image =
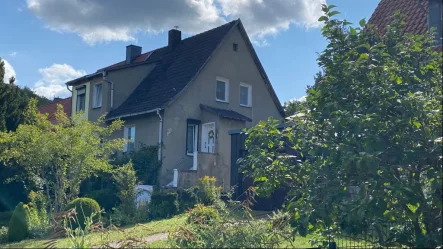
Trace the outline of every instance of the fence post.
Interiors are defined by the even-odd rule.
[[[329,242],[328,249],[336,249],[336,242],[332,241],[333,242]]]

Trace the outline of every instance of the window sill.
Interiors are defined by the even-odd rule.
[[[216,99],[216,102],[227,103],[228,105],[229,102],[228,101]]]
[[[186,153],[186,155],[192,157],[193,155],[193,153]]]
[[[242,107],[252,108],[252,105],[246,105],[240,104],[241,108]]]
[[[92,109],[100,109],[102,107],[100,106],[95,106],[97,107],[92,107]]]

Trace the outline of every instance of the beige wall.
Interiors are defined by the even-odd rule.
[[[108,72],[106,79],[114,83],[113,108],[116,108],[124,102],[140,83],[152,70],[156,66],[153,64],[146,65],[142,65]],[[102,115],[108,113],[111,109],[111,86],[109,82],[104,82],[101,74],[87,81],[88,91],[89,96],[87,96],[87,109],[86,113],[89,121],[95,121]],[[98,108],[93,108],[94,88],[94,84],[103,83],[102,94],[102,106]],[[76,95],[74,89],[73,96],[73,112],[75,109]],[[77,87],[85,83],[77,83],[73,89]]]
[[[124,119],[124,126],[135,126],[136,131],[135,134],[135,147],[137,151],[140,147],[142,143],[148,146],[151,145],[158,145],[159,129],[159,117],[155,114],[151,114],[149,115],[143,115],[132,118]],[[112,138],[123,138],[124,134],[123,127],[121,130],[117,131],[112,134]]]
[[[164,116],[163,141],[164,145],[163,156],[163,163],[160,181],[162,185],[171,182],[173,177],[172,168],[183,170],[192,168],[192,157],[186,155],[186,124],[188,118],[201,120],[202,124],[208,122],[216,122],[216,159],[213,155],[200,156],[203,161],[199,163],[199,174],[205,174],[217,176],[219,185],[223,181],[225,190],[229,189],[230,179],[230,139],[229,130],[249,127],[271,116],[278,119],[282,118],[267,89],[259,71],[256,66],[237,27],[223,42],[213,57],[196,78],[181,95],[169,106],[165,109]],[[204,104],[215,107],[234,110],[252,119],[252,123],[248,123],[221,118],[209,112],[200,110],[199,104]],[[215,100],[216,76],[225,78],[229,80],[229,103],[222,103]],[[252,85],[252,107],[246,107],[240,106],[239,86],[241,82]],[[234,52],[232,48],[234,42],[238,44],[238,51]],[[200,124],[199,139],[199,150],[201,139],[201,126]],[[217,166],[211,166],[215,162]]]

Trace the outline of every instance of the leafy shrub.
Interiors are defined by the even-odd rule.
[[[30,233],[30,238],[39,238],[43,237],[48,234],[49,221],[46,209],[46,198],[42,192],[37,192],[31,191],[28,197],[31,201],[31,202],[24,206],[28,212]]]
[[[0,227],[4,226],[8,226],[10,219],[13,213],[13,211],[7,211],[3,212],[0,212]]]
[[[214,207],[210,206],[205,206],[201,204],[197,204],[188,214],[187,221],[188,224],[206,224],[212,221],[216,221],[220,219],[218,212]]]
[[[194,207],[198,202],[198,187],[190,187],[192,188],[185,189],[178,192],[179,204],[179,211],[182,212],[183,212]]]
[[[117,192],[112,189],[99,189],[101,190],[96,190],[88,193],[83,197],[87,197],[96,200],[100,206],[102,208],[107,211],[111,211],[112,209],[113,208],[118,206],[121,202],[119,198]]]
[[[73,230],[79,226],[83,229],[85,228],[85,222],[87,217],[92,217],[93,221],[96,221],[101,217],[100,208],[99,204],[94,200],[89,198],[77,198],[69,203],[65,208],[65,210],[69,210],[75,208],[77,215],[77,222],[72,225]]]
[[[205,205],[212,205],[216,200],[220,198],[221,192],[221,188],[216,186],[216,177],[205,176],[204,177],[199,179],[198,190],[198,196],[199,202]]]
[[[176,192],[155,192],[151,197],[151,201],[149,204],[149,218],[152,219],[159,219],[171,217],[176,214],[178,213],[179,209],[178,196]]]
[[[207,207],[200,204],[188,214],[188,221],[185,226],[181,226],[175,231],[170,234],[169,241],[172,248],[178,247],[181,248],[281,248],[284,243],[291,243],[291,231],[289,222],[289,216],[286,214],[276,214],[269,220],[243,220],[231,215],[232,210],[228,209],[226,204],[220,200],[216,200],[213,206]],[[239,204],[229,204],[233,209],[250,211],[246,210]]]
[[[149,216],[148,209],[148,204],[146,203],[141,203],[141,204],[137,206],[134,213],[129,214],[124,211],[119,207],[113,208],[113,212],[110,216],[109,223],[120,227],[121,226],[129,225],[148,221]]]
[[[29,220],[28,213],[24,205],[21,201],[16,207],[12,215],[9,223],[8,234],[8,241],[10,242],[14,242],[23,240],[28,238],[29,236],[29,226],[28,222]]]
[[[113,164],[118,165],[122,165],[131,162],[136,173],[137,179],[145,184],[150,185],[154,185],[157,183],[157,179],[158,171],[161,166],[161,161],[158,160],[158,146],[147,146],[142,144],[139,150],[127,153],[116,155],[115,156]]]
[[[0,244],[5,243],[8,241],[8,228],[4,226],[1,226],[0,229]]]
[[[124,212],[128,214],[134,214],[136,207],[136,192],[135,188],[136,184],[136,174],[131,163],[128,163],[119,167],[114,171],[113,175],[113,179],[117,185],[118,191],[117,195],[121,203],[119,209]]]

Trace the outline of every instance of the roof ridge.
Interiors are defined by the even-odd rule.
[[[38,108],[44,107],[50,105],[58,103],[69,99],[72,99],[72,95],[71,97],[63,98],[65,99],[60,99],[59,101],[55,102],[52,101],[52,102],[42,105],[38,106]]]

